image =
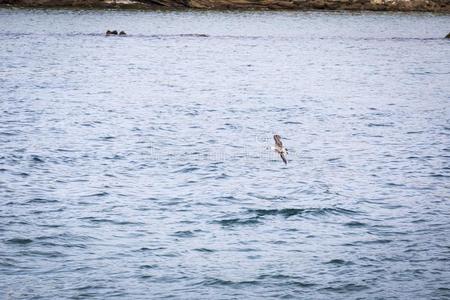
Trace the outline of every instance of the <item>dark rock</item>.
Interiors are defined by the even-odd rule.
[[[118,34],[117,30],[112,30],[114,31],[107,30],[106,34],[107,36],[112,35],[117,35]]]
[[[445,38],[450,39],[450,33],[448,33]]]

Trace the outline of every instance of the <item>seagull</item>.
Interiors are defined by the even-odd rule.
[[[284,147],[281,141],[281,137],[278,135],[274,135],[273,137],[275,141],[275,147],[272,148],[274,151],[278,153],[285,164],[287,164],[287,160],[286,156],[288,153],[287,149]]]

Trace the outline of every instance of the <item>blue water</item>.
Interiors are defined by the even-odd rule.
[[[450,31],[450,16],[426,14],[318,12],[166,12],[0,9],[0,299],[264,299],[444,299],[450,296],[450,42],[441,38]],[[279,133],[289,151],[287,166],[270,150],[273,134]],[[106,29],[126,30],[127,37],[104,37]]]

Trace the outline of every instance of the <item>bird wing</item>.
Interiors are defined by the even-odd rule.
[[[286,165],[287,163],[287,159],[284,153],[282,152],[281,151],[280,156],[281,158]]]
[[[283,146],[283,145],[281,141],[281,137],[278,135],[274,135],[274,137],[275,143],[277,147],[282,148]]]

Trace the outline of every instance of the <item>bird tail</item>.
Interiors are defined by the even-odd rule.
[[[287,164],[287,159],[284,153],[280,153],[280,156],[284,163]]]

